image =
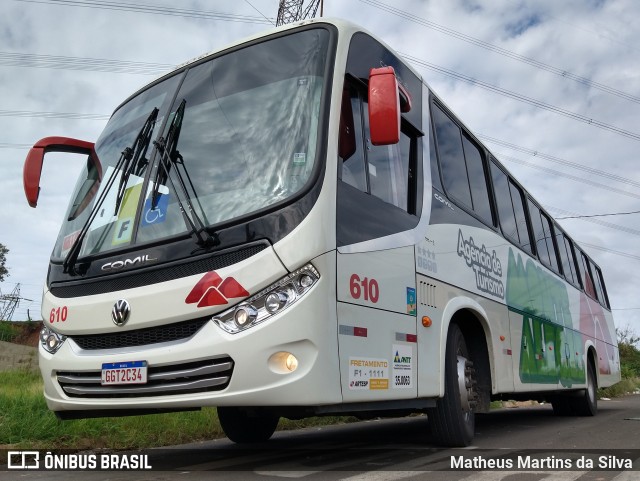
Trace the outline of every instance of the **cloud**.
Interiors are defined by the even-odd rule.
[[[401,0],[385,4],[414,16],[615,89],[640,99],[639,31],[634,22],[640,15],[640,3],[630,0],[599,1],[505,0],[490,2]],[[0,50],[6,52],[174,65],[263,30],[265,25],[5,0],[0,25]],[[640,101],[630,100],[507,57],[380,9],[370,2],[353,0],[344,2],[325,2],[325,15],[344,18],[361,24],[395,49],[428,62],[629,131],[640,133],[637,120],[640,109]],[[533,107],[417,66],[416,70],[473,131],[640,182],[637,154],[640,142]],[[26,150],[1,148],[0,153],[0,241],[11,249],[8,260],[11,275],[0,288],[8,292],[16,282],[24,283],[23,296],[38,299],[46,273],[48,258],[81,162],[64,156],[46,159],[40,205],[36,211],[25,206],[20,177]],[[1,110],[47,111],[110,114],[119,103],[155,77],[148,75],[9,66],[0,64]],[[584,214],[638,210],[638,200],[504,161],[541,203]],[[44,136],[61,135],[95,141],[106,121],[90,120],[0,117],[0,143],[29,144]],[[637,294],[640,283],[640,261],[586,248],[604,271],[613,307],[640,307]],[[618,251],[637,253],[637,236],[579,220],[559,221],[577,239]],[[635,188],[556,165],[545,159],[487,144],[497,154],[506,154],[623,189]],[[259,15],[247,2],[224,3],[211,8],[211,2],[191,1],[180,7],[210,11],[214,9],[237,15]],[[631,324],[640,333],[640,310],[615,312],[618,325]],[[257,0],[250,2],[268,17],[276,17],[277,1]],[[640,230],[640,215],[608,218],[612,222]],[[159,4],[174,7],[173,3],[165,0]]]

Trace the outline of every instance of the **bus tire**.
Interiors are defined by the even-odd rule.
[[[587,388],[579,392],[577,396],[569,398],[572,410],[579,416],[593,416],[597,414],[597,381],[594,364],[592,360],[588,361],[587,374]]]
[[[264,442],[271,438],[276,428],[279,421],[279,417],[266,411],[251,411],[236,407],[218,407],[217,411],[220,424],[226,436],[232,441],[236,443],[255,443]]]
[[[468,446],[473,439],[475,427],[475,417],[474,410],[476,398],[476,381],[475,374],[464,337],[460,328],[456,323],[451,323],[448,332],[445,357],[445,392],[443,397],[437,400],[436,407],[428,410],[428,421],[433,439],[439,446],[460,447]]]

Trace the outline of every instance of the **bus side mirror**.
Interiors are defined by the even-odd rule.
[[[44,157],[47,152],[65,152],[83,154],[88,154],[101,171],[100,164],[94,149],[94,144],[89,142],[63,137],[47,137],[36,142],[27,155],[24,166],[23,173],[23,184],[26,197],[30,206],[36,208],[40,190],[39,186]]]
[[[368,101],[369,113],[369,124],[372,145],[389,145],[398,143],[400,136],[400,112],[408,112],[411,108],[411,99],[405,88],[398,83],[393,67],[371,68],[369,76]]]

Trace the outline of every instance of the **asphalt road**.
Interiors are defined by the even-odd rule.
[[[549,405],[498,410],[477,417],[476,434],[473,446],[463,449],[440,449],[430,441],[425,416],[379,420],[343,425],[276,433],[268,443],[250,447],[235,445],[225,439],[161,449],[146,451],[152,471],[86,471],[80,472],[10,471],[0,472],[2,481],[29,480],[91,481],[96,480],[275,480],[290,479],[342,481],[393,481],[397,480],[472,481],[568,481],[572,480],[623,481],[640,480],[640,394],[607,401],[600,401],[598,415],[591,418],[555,417]],[[451,469],[456,462],[458,467],[467,469]],[[590,459],[595,470],[588,468]]]

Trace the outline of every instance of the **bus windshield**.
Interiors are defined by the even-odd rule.
[[[118,248],[188,233],[196,226],[220,226],[237,221],[245,216],[286,201],[306,184],[316,163],[321,97],[324,85],[329,34],[325,29],[315,28],[280,37],[233,51],[188,69],[185,74],[171,77],[142,92],[116,111],[94,146],[103,170],[97,190],[86,187],[96,183],[95,167],[89,161],[79,178],[53,254],[53,258],[64,258],[90,214],[88,208],[78,213],[78,206],[88,203],[84,196],[92,195],[91,206],[102,196],[104,200],[95,214],[82,245],[80,256],[96,254]],[[131,147],[155,107],[159,110],[152,127],[151,141],[145,154],[124,169],[117,163],[124,149]],[[107,192],[103,193],[110,177],[115,177]],[[175,122],[177,110],[181,112],[179,122]]]

